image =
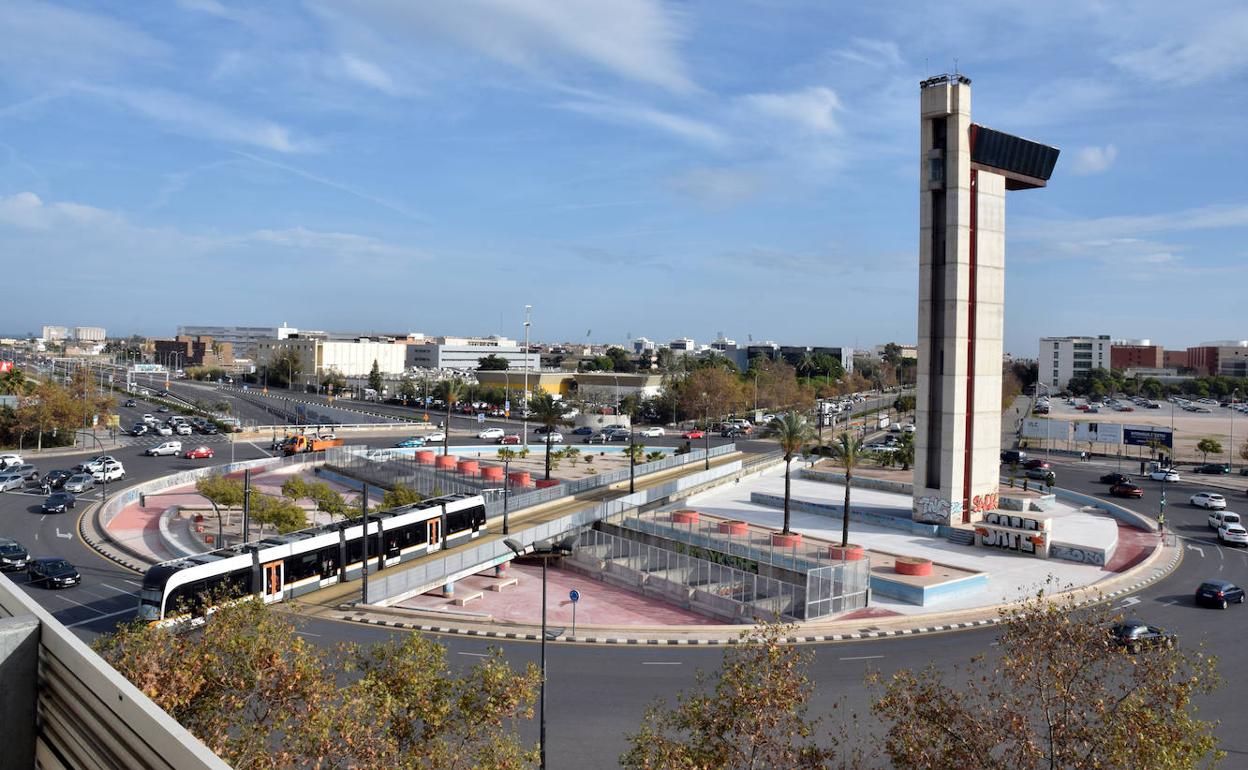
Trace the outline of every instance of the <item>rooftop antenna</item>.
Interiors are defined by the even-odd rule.
[[[747,335],[748,337],[749,342],[753,343],[753,338],[752,333],[751,333]]]
[[[955,75],[959,74],[958,65],[958,58],[954,56],[954,73]]]

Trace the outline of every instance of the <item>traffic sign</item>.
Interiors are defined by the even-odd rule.
[[[481,424],[485,423],[485,414],[483,413],[478,413],[477,416],[477,421],[480,425]]]
[[[578,602],[581,596],[577,589],[572,589],[569,593],[569,599],[574,603]]]

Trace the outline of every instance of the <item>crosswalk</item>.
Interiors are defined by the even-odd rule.
[[[228,443],[230,437],[226,434],[207,435],[197,434],[186,436],[163,436],[146,434],[139,436],[119,436],[117,440],[119,445],[128,446],[155,446],[168,441],[180,441],[185,448],[191,448],[195,446]]]

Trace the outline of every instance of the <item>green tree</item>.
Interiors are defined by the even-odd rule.
[[[1196,450],[1202,453],[1204,457],[1204,462],[1207,463],[1209,454],[1219,455],[1223,453],[1223,446],[1218,440],[1211,438],[1203,438],[1196,444]]]
[[[853,474],[863,455],[861,439],[847,432],[841,432],[831,447],[833,454],[844,467],[846,476],[843,506],[842,547],[848,546],[851,494]]]
[[[661,451],[655,450],[657,451],[648,452],[644,458],[646,462],[654,462],[662,459],[665,457],[665,453]]]
[[[914,461],[914,434],[907,432],[903,432],[898,442],[896,450],[891,455],[892,461],[902,464],[902,470],[909,470]]]
[[[1239,456],[1246,461],[1248,461],[1248,441],[1245,441],[1241,446],[1239,452]]]
[[[814,653],[788,643],[786,637],[795,630],[792,626],[766,624],[740,634],[741,643],[725,650],[721,669],[709,678],[699,670],[693,693],[679,693],[674,708],[659,699],[648,708],[638,731],[628,736],[629,748],[620,759],[621,766],[630,770],[657,770],[664,768],[734,770],[774,769],[779,770],[813,770],[854,763],[836,739],[819,740],[821,718],[809,715],[809,702],[815,688],[807,673]]]
[[[803,451],[806,446],[816,439],[814,430],[804,417],[795,412],[790,411],[776,417],[765,428],[762,435],[766,438],[776,438],[784,454],[785,468],[785,486],[782,534],[790,534],[790,508],[791,486],[790,472],[792,459]]]
[[[612,370],[618,372],[632,372],[636,371],[636,364],[627,352],[623,349],[619,347],[610,347],[605,351],[605,355],[612,360]]]
[[[550,394],[543,392],[535,396],[530,402],[530,409],[533,414],[533,419],[545,426],[546,448],[545,471],[544,478],[549,480],[552,468],[552,444],[551,439],[553,430],[562,422],[565,411],[563,404],[553,398]]]
[[[26,395],[33,390],[34,384],[25,375],[22,369],[14,367],[8,371],[0,374],[0,394],[21,396]]]
[[[454,408],[464,395],[466,391],[465,383],[452,377],[439,382],[437,388],[438,397],[444,401],[446,409],[446,419],[444,425],[444,436],[443,445],[444,455],[449,455],[449,438],[451,431],[451,416]]]
[[[303,508],[286,498],[252,492],[250,510],[251,518],[262,526],[269,525],[275,528],[278,533],[286,533],[295,531],[308,527],[307,516]]]
[[[294,384],[303,372],[301,358],[298,351],[289,347],[284,347],[277,350],[263,368],[265,375],[265,380],[268,384],[280,387],[293,388]]]
[[[393,488],[386,491],[381,502],[381,506],[383,510],[389,510],[420,502],[424,499],[422,495],[414,490],[402,484],[396,484]]]
[[[374,359],[368,377],[369,388],[380,394],[383,388],[383,381],[378,360]]]
[[[917,404],[915,396],[911,395],[901,395],[894,400],[893,407],[899,414],[902,414],[914,411]]]
[[[398,396],[405,404],[409,401],[414,401],[417,397],[417,389],[414,380],[405,377],[401,381],[398,388]]]
[[[200,477],[196,482],[196,489],[204,497],[225,508],[237,508],[243,505],[245,493],[243,482],[239,479],[229,478],[223,475],[211,475]]]
[[[930,665],[921,671],[902,670],[886,679],[874,679],[884,687],[872,710],[883,721],[879,748],[892,767],[903,769],[1030,770],[1044,768],[1138,768],[1152,770],[1207,767],[1219,757],[1216,723],[1199,720],[1192,697],[1212,692],[1219,684],[1215,659],[1175,644],[1136,654],[1112,646],[1105,630],[1117,619],[1106,602],[1080,608],[1074,595],[1050,597],[1043,591],[1017,607],[1003,611],[999,641],[990,656],[981,655],[952,671]],[[983,729],[985,725],[1009,725],[1008,729]]]
[[[501,371],[508,370],[510,365],[508,360],[495,354],[490,354],[478,359],[478,369],[489,371]]]
[[[340,393],[346,390],[348,386],[345,377],[335,369],[331,369],[323,377],[321,381],[321,386],[330,392],[336,393]]]
[[[514,770],[536,767],[536,751],[522,742],[517,733],[518,722],[531,718],[540,675],[532,664],[520,672],[512,669],[497,650],[469,669],[452,668],[440,643],[418,635],[371,647],[348,646],[334,655],[309,644],[286,614],[274,612],[257,599],[221,605],[195,634],[134,622],[95,643],[102,657],[231,766],[261,770],[366,767]]]

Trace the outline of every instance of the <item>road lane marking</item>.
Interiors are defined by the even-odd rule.
[[[880,659],[886,657],[883,655],[870,655],[866,656],[842,657],[838,659],[841,661],[854,661],[861,660]]]
[[[128,613],[133,614],[137,611],[133,607],[102,615],[96,618],[90,618],[80,621],[74,623],[66,624],[66,628],[74,628],[86,624],[109,618]]]
[[[134,592],[128,591],[124,589],[118,588],[109,584],[101,582],[99,585],[129,596],[137,596]]]
[[[1202,548],[1191,543],[1186,544],[1187,549],[1197,551],[1202,558],[1204,558],[1204,552]]]
[[[104,612],[90,606],[66,597],[60,596],[58,598],[93,612],[101,616],[105,614]]]
[[[273,455],[253,442],[248,441],[247,444],[251,446],[255,449],[263,454],[267,457],[272,457]]]
[[[489,657],[489,654],[485,653],[477,653],[473,652],[457,651],[457,654],[460,655],[476,657]]]
[[[682,663],[678,661],[643,661],[641,665],[652,665],[675,666],[682,665]]]

